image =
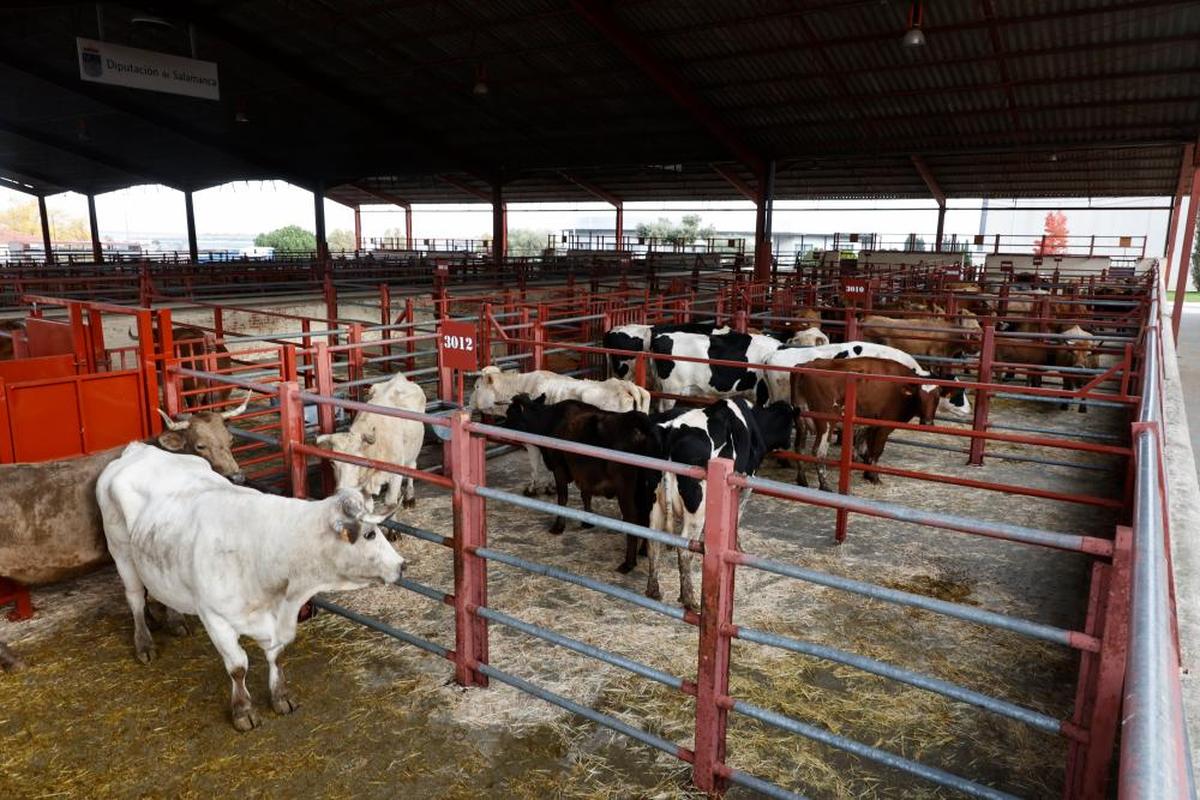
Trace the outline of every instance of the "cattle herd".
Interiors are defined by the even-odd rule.
[[[243,486],[226,421],[246,408],[246,402],[224,414],[205,411],[168,422],[157,439],[65,462],[0,466],[1,561],[6,575],[32,585],[60,580],[114,559],[134,621],[134,653],[143,662],[156,656],[146,616],[148,597],[165,606],[167,630],[184,631],[183,615],[198,615],[230,675],[232,722],[239,731],[259,724],[245,682],[248,661],[238,637],[251,637],[266,652],[272,708],[286,714],[296,706],[276,659],[295,636],[297,612],[317,592],[399,582],[405,563],[382,532],[384,519],[416,502],[412,478],[352,463],[335,462],[336,493],[321,502],[286,498]],[[978,350],[979,325],[967,309],[948,320],[939,314],[911,320],[869,314],[860,325],[862,340],[831,344],[811,314],[780,337],[705,324],[621,325],[604,333],[613,378],[591,381],[544,371],[509,373],[491,365],[482,369],[469,401],[471,411],[498,416],[510,430],[702,468],[714,457],[730,458],[737,472],[752,476],[769,453],[793,445],[802,452],[811,433],[819,487],[828,489],[824,460],[845,400],[848,375],[857,378],[857,415],[881,421],[931,423],[937,414],[968,418],[971,404],[945,367],[946,360]],[[585,512],[595,497],[616,498],[622,520],[695,539],[704,530],[705,480],[546,447],[528,446],[527,496],[554,492],[559,506],[566,506],[570,484],[577,485]],[[364,411],[342,432],[318,437],[319,445],[364,459],[415,468],[426,436],[422,422]],[[998,361],[1096,368],[1092,335],[1074,325],[1062,332],[1066,345],[1046,351],[1011,330],[996,338]],[[425,412],[424,389],[398,373],[371,388],[369,403],[410,412]],[[628,573],[648,554],[646,594],[659,599],[659,545],[627,534],[619,572]],[[857,425],[853,444],[860,464],[877,464],[892,427]],[[678,549],[681,604],[698,610],[688,549]],[[629,379],[641,374],[660,399],[652,411],[651,392]],[[0,666],[20,663],[0,642]],[[557,515],[549,532],[563,534],[566,521]],[[1069,389],[1085,379],[1072,372],[1063,379]],[[800,460],[796,480],[807,486],[805,461]],[[878,484],[879,475],[867,469],[864,478]],[[790,372],[800,365],[817,371]]]

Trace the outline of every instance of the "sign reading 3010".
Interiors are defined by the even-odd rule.
[[[441,356],[442,366],[463,370],[472,371],[478,369],[477,336],[475,325],[469,322],[444,321],[438,328],[438,346]]]

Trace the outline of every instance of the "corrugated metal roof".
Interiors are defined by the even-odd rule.
[[[1175,191],[1184,145],[1200,137],[1200,3],[1163,0],[925,0],[925,48],[902,47],[909,0],[507,0],[485,2],[274,0],[190,0],[156,6],[175,28],[135,26],[132,7],[105,3],[105,35],[114,42],[185,55],[188,22],[196,25],[199,57],[220,63],[223,99],[213,102],[81,83],[75,61],[73,36],[96,34],[94,5],[54,5],[0,10],[0,171],[40,190],[102,191],[148,180],[195,188],[232,179],[279,176],[302,184],[331,186],[330,195],[349,203],[366,202],[355,185],[385,187],[414,202],[459,202],[472,197],[436,174],[484,188],[499,180],[511,199],[574,200],[592,197],[560,173],[580,175],[610,194],[632,200],[742,196],[710,166],[720,162],[755,180],[736,160],[776,160],[778,197],[929,196],[909,157],[921,154],[948,196],[1159,195]],[[482,98],[471,90],[481,74],[490,89]],[[649,164],[680,164],[680,171],[648,168]]]

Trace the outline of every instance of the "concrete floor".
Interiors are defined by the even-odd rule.
[[[1166,448],[1172,549],[1175,577],[1184,702],[1188,724],[1194,772],[1200,765],[1200,670],[1200,564],[1200,546],[1194,535],[1200,524],[1200,488],[1197,481],[1198,473],[1194,454],[1200,451],[1200,303],[1186,303],[1177,354],[1169,336],[1165,340],[1165,408],[1167,437]],[[1164,320],[1164,330],[1169,330],[1169,317]]]

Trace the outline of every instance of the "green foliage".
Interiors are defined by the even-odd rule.
[[[516,229],[508,231],[507,246],[507,255],[516,257],[527,256],[541,256],[547,245],[549,231],[544,230],[522,229]]]
[[[355,244],[353,232],[347,229],[336,229],[328,234],[328,245],[331,252],[350,252],[355,250]]]
[[[1191,255],[1191,268],[1192,282],[1194,287],[1200,289],[1200,244],[1196,244]]]
[[[312,252],[316,250],[316,243],[315,234],[295,225],[290,225],[265,233],[261,233],[254,238],[255,247],[272,247],[278,252]]]
[[[675,245],[688,245],[699,239],[710,238],[716,236],[716,230],[711,225],[700,228],[701,216],[697,214],[690,214],[682,217],[681,223],[677,224],[666,218],[659,218],[655,223],[643,223],[638,226],[636,232],[639,237],[654,238]]]

